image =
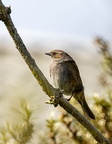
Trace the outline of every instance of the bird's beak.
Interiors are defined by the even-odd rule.
[[[51,56],[50,53],[44,53],[47,55]]]

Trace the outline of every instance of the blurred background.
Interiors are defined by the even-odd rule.
[[[112,46],[112,29],[111,31],[112,23],[112,1],[110,0],[77,0],[58,0],[54,1],[50,0],[32,0],[34,1],[21,0],[17,1],[13,0],[3,0],[4,6],[11,6],[12,11],[11,14],[12,19],[18,31],[26,46],[35,60],[37,64],[50,82],[49,72],[50,58],[45,55],[45,53],[55,49],[60,49],[65,51],[71,55],[75,60],[78,65],[84,85],[87,98],[91,95],[96,92],[103,93],[103,88],[99,85],[98,78],[100,71],[101,73],[100,62],[100,58],[97,53],[97,48],[95,44],[94,45],[94,40],[97,36],[106,39]],[[24,99],[30,104],[30,106],[37,109],[36,113],[34,117],[38,129],[45,125],[45,120],[52,112],[57,113],[57,109],[50,105],[46,105],[45,102],[48,98],[42,90],[33,76],[26,64],[23,60],[19,53],[16,49],[14,44],[4,24],[5,23],[0,22],[0,124],[1,126],[7,122],[13,123],[19,121],[19,116],[14,114],[16,113],[11,108],[20,108],[20,101]]]

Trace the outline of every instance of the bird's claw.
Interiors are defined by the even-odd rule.
[[[48,104],[53,104],[56,108],[58,105],[57,98],[55,96],[51,96],[48,102],[47,100],[45,103]]]
[[[65,99],[68,101],[70,101],[72,97],[72,95],[68,98]]]
[[[59,92],[61,91],[57,89],[57,91],[54,96],[50,96],[50,100],[45,102],[47,104],[53,104],[56,108],[58,106],[59,102],[59,98],[63,96],[61,92]]]

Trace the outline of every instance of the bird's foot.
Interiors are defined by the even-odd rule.
[[[68,98],[65,99],[68,101],[70,101],[73,95],[72,95]]]
[[[59,103],[59,99],[62,95],[63,94],[59,91],[58,91],[55,96],[50,96],[50,100],[45,102],[47,104],[52,104],[56,107],[57,107]]]
[[[55,96],[51,96],[48,102],[47,100],[45,103],[48,104],[54,104],[55,100]]]

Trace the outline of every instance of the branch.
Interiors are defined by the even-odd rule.
[[[80,112],[67,101],[66,100],[62,95],[59,90],[55,89],[52,85],[51,86],[41,71],[36,64],[35,60],[32,57],[26,48],[26,47],[17,31],[17,30],[14,25],[10,16],[11,11],[10,7],[5,7],[2,2],[1,0],[0,1],[0,20],[2,20],[7,28],[9,33],[13,40],[16,46],[16,47],[25,61],[29,67],[32,73],[37,80],[39,84],[42,88],[45,93],[50,97],[55,96],[55,105],[56,107],[58,103],[61,107],[62,107],[69,113],[79,121],[91,134],[98,143],[103,144],[110,144],[110,142],[88,121],[85,117],[80,114]]]

